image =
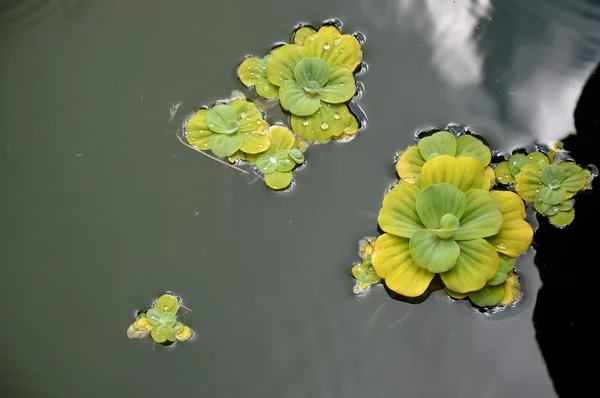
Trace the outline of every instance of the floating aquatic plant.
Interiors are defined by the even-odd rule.
[[[363,260],[359,263],[355,263],[351,271],[353,276],[356,280],[356,282],[353,290],[355,295],[362,296],[367,293],[372,286],[380,283],[381,279],[377,274],[372,264],[371,257],[373,249],[373,244],[377,238],[366,237],[359,240],[359,257]]]
[[[578,192],[589,188],[593,177],[590,171],[581,167],[575,163],[560,156],[557,157],[554,151],[549,152],[549,156],[539,151],[535,151],[528,154],[516,153],[511,156],[509,160],[499,163],[495,170],[496,179],[500,184],[512,185],[522,199],[533,204],[536,211],[543,216],[547,216],[552,224],[561,227],[569,225],[574,219],[574,201],[573,197]]]
[[[171,294],[164,294],[156,300],[153,307],[144,312],[139,313],[133,324],[128,327],[127,334],[130,339],[137,338],[144,338],[150,336],[156,343],[167,344],[177,341],[183,341],[188,340],[192,337],[193,333],[190,327],[185,325],[177,320],[177,313],[180,307],[180,303],[178,298]]]
[[[279,98],[281,106],[291,114],[291,128],[297,135],[311,141],[322,143],[351,136],[358,131],[358,120],[350,111],[347,104],[356,93],[356,83],[354,79],[354,73],[362,60],[362,51],[360,42],[352,35],[342,34],[336,26],[324,25],[318,30],[305,26],[296,31],[293,44],[286,44],[276,48],[264,58],[250,57],[244,59],[238,68],[238,76],[241,82],[248,87],[255,87],[258,95],[270,99]]]

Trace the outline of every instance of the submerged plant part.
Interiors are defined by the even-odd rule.
[[[528,154],[517,153],[512,155],[509,160],[498,164],[495,171],[496,179],[503,184],[514,184],[514,188],[522,199],[533,204],[535,209],[540,215],[547,216],[552,224],[561,227],[569,225],[574,219],[574,201],[572,197],[581,190],[590,189],[592,176],[591,172],[560,156],[556,156],[556,151],[550,150],[550,157],[540,152],[532,152]],[[552,164],[551,160],[559,160]]]
[[[185,129],[188,142],[199,150],[211,150],[217,157],[228,157],[239,151],[250,154],[254,154],[266,151],[269,145],[269,138],[263,134],[268,125],[254,104],[244,99],[232,100],[229,104],[218,104],[210,109],[200,109],[187,121]]]
[[[362,60],[362,52],[360,42],[353,35],[344,35],[335,26],[323,26],[317,31],[305,27],[300,29],[294,39],[296,44],[287,44],[273,50],[268,59],[266,69],[267,79],[274,85],[278,87],[281,106],[291,113],[291,127],[296,134],[311,141],[326,142],[355,134],[358,129],[358,122],[346,104],[356,94],[356,85],[353,73]]]
[[[180,307],[180,303],[178,298],[170,294],[164,294],[154,303],[153,307],[144,312],[140,313],[133,324],[127,329],[127,334],[130,339],[137,338],[144,338],[150,336],[155,342],[168,344],[177,341],[184,341],[190,339],[193,334],[192,329],[177,320],[177,313]]]
[[[381,279],[374,270],[371,259],[373,248],[373,244],[376,238],[368,237],[364,237],[359,242],[359,256],[363,261],[359,263],[355,263],[351,270],[352,274],[356,281],[353,290],[354,294],[358,296],[362,296],[367,293],[372,286],[380,283]]]
[[[417,145],[411,146],[401,153],[396,164],[396,170],[399,177],[402,181],[418,185],[420,181],[421,171],[426,161],[430,160],[441,155],[446,155],[458,158],[465,157],[469,157],[475,159],[485,167],[486,177],[492,182],[490,186],[493,186],[494,175],[493,170],[489,165],[491,161],[491,151],[482,141],[473,135],[469,134],[464,134],[457,137],[449,131],[438,131],[429,136],[420,139]]]

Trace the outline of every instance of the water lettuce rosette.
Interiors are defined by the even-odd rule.
[[[187,121],[185,129],[188,142],[199,150],[211,150],[217,157],[229,157],[239,151],[249,154],[253,154],[267,151],[269,144],[269,139],[264,133],[268,125],[260,112],[253,103],[245,99],[236,99],[227,104],[218,104],[209,109],[200,109]]]
[[[443,155],[447,155],[458,158],[463,157],[468,157],[473,158],[480,162],[485,168],[485,173],[492,186],[494,181],[494,170],[489,166],[491,161],[491,150],[481,140],[470,134],[464,134],[457,137],[449,131],[439,131],[429,136],[421,138],[416,145],[410,147],[401,153],[396,164],[396,170],[398,175],[401,180],[412,184],[419,183],[421,172],[425,162],[437,156]]]
[[[458,293],[468,293],[478,291],[494,278],[500,267],[500,253],[515,258],[530,246],[534,232],[525,219],[525,205],[516,193],[505,191],[489,191],[491,183],[482,162],[471,156],[454,157],[457,152],[450,140],[445,140],[449,146],[438,147],[421,167],[419,180],[411,183],[401,181],[385,197],[378,218],[379,226],[385,233],[377,239],[371,259],[375,271],[391,290],[408,297],[417,297],[425,292],[435,275],[439,275],[446,288]],[[448,151],[452,154],[443,154],[439,151]]]
[[[177,341],[185,341],[191,338],[193,333],[190,327],[185,325],[177,320],[176,314],[180,306],[178,298],[170,294],[164,294],[155,302],[154,306],[147,311],[138,315],[135,322],[128,328],[127,334],[130,339],[137,338],[143,338],[150,335],[153,340],[158,343],[171,343]]]
[[[302,36],[296,35],[298,44],[287,44],[273,50],[266,61],[266,77],[271,84],[278,87],[280,104],[286,110],[291,113],[291,127],[296,134],[311,141],[324,142],[355,134],[358,129],[358,122],[349,110],[347,104],[357,91],[353,73],[362,60],[362,52],[360,44],[354,36],[342,34],[335,26],[324,26],[312,34],[308,28],[303,30]]]

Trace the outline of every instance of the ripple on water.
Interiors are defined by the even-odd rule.
[[[90,3],[82,0],[21,0],[11,2],[0,7],[0,32],[16,33],[21,32],[34,31],[62,21],[79,22]]]

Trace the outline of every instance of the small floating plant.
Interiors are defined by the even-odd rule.
[[[449,131],[434,130],[419,134],[417,145],[409,147],[400,154],[396,163],[398,181],[385,196],[378,217],[378,224],[382,234],[377,237],[363,238],[359,243],[359,255],[361,262],[354,265],[351,272],[355,280],[354,293],[360,297],[373,286],[384,282],[389,290],[409,300],[426,296],[434,290],[443,289],[453,299],[467,299],[477,307],[489,309],[514,305],[521,296],[518,276],[515,269],[518,257],[530,247],[534,233],[532,226],[526,221],[526,202],[540,214],[548,216],[553,224],[563,227],[572,221],[573,196],[578,192],[591,186],[592,173],[573,162],[556,156],[556,152],[513,155],[509,160],[496,165],[492,164],[492,153],[483,138],[464,130],[457,136]],[[514,191],[494,187],[513,183]]]
[[[131,339],[138,338],[138,339],[150,337],[157,343],[165,345],[170,345],[177,341],[186,341],[193,337],[193,330],[188,326],[177,320],[177,313],[181,306],[180,300],[175,296],[171,294],[164,294],[155,301],[152,307],[145,311],[138,313],[135,321],[129,327],[127,331],[127,336]]]
[[[337,20],[326,21],[319,29],[308,25],[299,25],[294,31],[291,42],[278,45],[263,57],[247,56],[237,68],[237,75],[242,84],[248,88],[254,88],[258,99],[254,101],[239,93],[212,106],[198,109],[185,123],[185,143],[200,151],[210,151],[218,161],[223,163],[225,158],[235,168],[245,173],[247,168],[253,169],[272,190],[287,189],[293,182],[293,169],[305,163],[304,152],[312,143],[326,143],[332,140],[346,141],[354,137],[362,124],[350,108],[361,109],[351,102],[357,93],[355,74],[362,68],[362,34],[349,35],[341,33],[341,22]],[[270,126],[265,116],[255,105],[262,101],[261,107],[266,108],[265,101],[279,103],[281,110],[289,116],[288,126]],[[286,137],[285,148],[274,145],[280,138],[272,135],[283,135],[284,128]]]

